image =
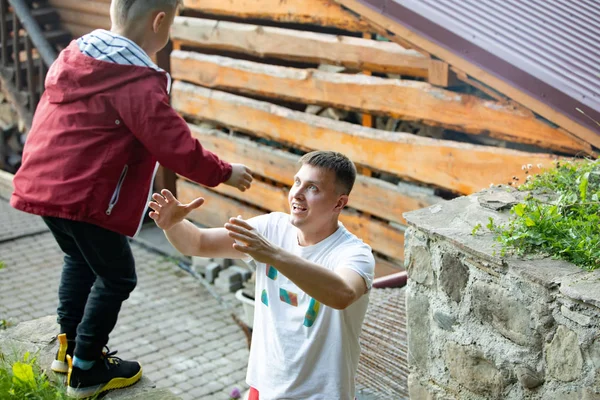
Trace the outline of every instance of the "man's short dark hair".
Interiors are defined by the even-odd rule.
[[[357,172],[354,163],[347,157],[341,153],[330,151],[314,151],[303,155],[299,161],[302,165],[308,165],[325,169],[334,172],[336,181],[336,183],[342,194],[349,195],[356,179]]]

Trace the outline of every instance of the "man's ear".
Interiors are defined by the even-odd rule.
[[[340,211],[341,212],[347,204],[349,200],[349,196],[344,194],[345,195],[340,195],[336,204],[335,209],[336,211]]]
[[[164,11],[159,11],[153,19],[153,25],[152,25],[154,33],[158,33],[160,31],[161,25],[165,22],[166,14]]]

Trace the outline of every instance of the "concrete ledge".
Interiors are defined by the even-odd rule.
[[[58,348],[56,337],[59,332],[59,327],[56,321],[56,316],[49,316],[39,319],[25,322],[0,333],[0,352],[21,357],[27,352],[37,356],[39,366],[47,373],[51,380],[64,379],[62,375],[56,374],[50,371],[49,367]],[[102,399],[111,400],[127,399],[132,400],[181,400],[167,389],[158,389],[154,383],[144,376],[139,382],[128,388],[110,392]]]

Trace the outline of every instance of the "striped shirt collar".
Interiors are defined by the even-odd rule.
[[[84,54],[95,59],[122,65],[132,65],[151,68],[157,71],[166,73],[168,80],[167,92],[171,85],[171,79],[169,74],[155,64],[143,49],[133,41],[125,37],[104,29],[98,29],[77,39],[79,50]]]

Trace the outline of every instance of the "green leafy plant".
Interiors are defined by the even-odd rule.
[[[529,177],[526,183],[520,186],[519,190],[528,192],[525,199],[511,209],[511,218],[507,224],[497,225],[492,218],[487,227],[497,235],[497,240],[502,244],[501,255],[509,253],[520,255],[536,253],[568,261],[584,269],[593,270],[600,267],[600,184],[598,180],[600,169],[600,161],[584,160],[573,162],[557,162],[555,167],[541,174]],[[531,166],[523,166],[527,171],[531,171]]]
[[[64,400],[68,399],[64,385],[60,385],[50,382],[46,375],[43,374],[37,363],[37,359],[27,353],[20,359],[0,353],[0,393],[3,399],[10,399],[21,400],[25,399],[46,400]]]
[[[2,261],[0,261],[0,270],[4,269],[5,267],[6,269],[6,264]]]

